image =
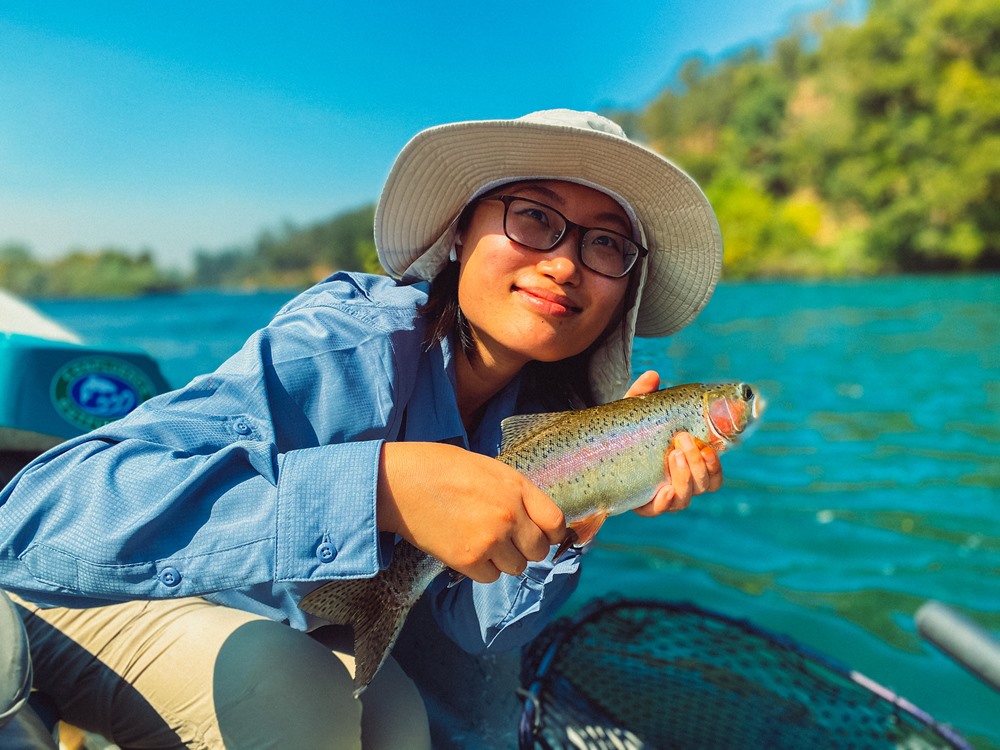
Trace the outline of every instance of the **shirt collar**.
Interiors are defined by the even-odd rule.
[[[479,427],[469,436],[462,422],[456,399],[456,375],[453,343],[449,337],[427,350],[418,365],[413,393],[406,407],[406,422],[400,439],[415,441],[448,442],[490,456],[498,455],[501,437],[500,422],[515,412],[520,384],[520,376],[516,377],[488,403]]]

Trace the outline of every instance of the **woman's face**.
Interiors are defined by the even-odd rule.
[[[554,362],[582,352],[603,333],[622,306],[629,279],[605,277],[581,265],[578,252],[580,230],[569,231],[555,247],[547,251],[534,250],[508,239],[503,228],[504,204],[497,200],[483,200],[475,207],[471,219],[459,239],[459,304],[472,329],[479,352],[485,362],[495,361],[520,366],[531,360]],[[507,185],[501,193],[538,201],[553,207],[578,225],[608,229],[630,236],[634,233],[628,216],[616,201],[594,188],[550,179]]]

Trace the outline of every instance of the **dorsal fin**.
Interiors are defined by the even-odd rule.
[[[515,415],[502,420],[501,425],[502,434],[500,450],[501,453],[520,443],[564,417],[565,412],[550,412],[537,414]]]

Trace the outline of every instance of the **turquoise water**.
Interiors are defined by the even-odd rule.
[[[688,600],[793,636],[851,665],[961,731],[980,748],[1000,748],[1000,697],[916,635],[912,615],[924,600],[940,599],[1000,634],[1000,276],[960,278],[912,278],[813,284],[769,283],[724,284],[697,322],[669,340],[640,340],[635,349],[635,369],[658,368],[666,383],[737,378],[755,383],[769,401],[762,426],[743,447],[723,458],[726,481],[721,492],[697,500],[687,512],[650,521],[630,514],[609,520],[594,544],[574,606],[605,593]],[[290,293],[233,294],[198,293],[121,301],[45,302],[38,306],[91,340],[142,347],[161,361],[166,378],[175,386],[218,364],[289,297]]]

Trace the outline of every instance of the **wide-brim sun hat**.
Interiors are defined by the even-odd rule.
[[[534,179],[558,179],[589,185],[615,198],[638,224],[639,238],[649,251],[640,272],[639,297],[626,322],[630,347],[632,334],[648,337],[668,336],[686,326],[706,305],[717,283],[722,266],[722,241],[717,219],[705,195],[692,178],[666,158],[629,139],[619,125],[595,113],[560,109],[536,112],[517,119],[467,121],[431,127],[415,135],[400,152],[389,173],[376,208],[374,232],[379,259],[389,276],[405,281],[433,279],[446,264],[455,240],[455,219],[474,198],[501,184]],[[606,383],[599,389],[608,394],[620,391],[618,384]],[[629,373],[608,373],[597,380],[629,378]]]

